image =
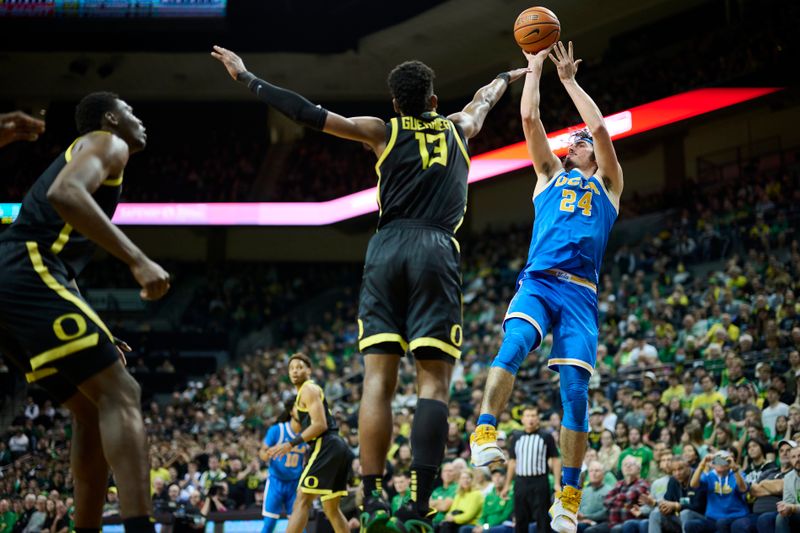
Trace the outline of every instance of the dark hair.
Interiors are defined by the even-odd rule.
[[[587,127],[582,129],[575,131],[570,134],[570,144],[573,144],[582,140],[588,140],[593,145],[593,138]]]
[[[540,413],[539,409],[537,406],[533,405],[526,405],[522,410],[522,414],[523,416],[525,412],[530,411],[534,411],[538,416]]]
[[[310,358],[306,355],[300,352],[298,352],[294,354],[289,358],[289,364],[294,360],[301,360],[308,368],[312,368],[312,363]]]
[[[398,105],[403,115],[418,116],[429,110],[429,99],[433,92],[433,81],[436,75],[432,69],[420,61],[412,60],[399,64],[389,73],[387,81],[392,97],[397,100]]]
[[[79,135],[83,135],[102,128],[102,118],[106,112],[115,110],[117,106],[118,95],[110,92],[95,92],[87,95],[80,101],[76,107],[75,114],[75,122]]]

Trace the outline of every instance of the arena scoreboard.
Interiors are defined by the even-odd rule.
[[[0,17],[53,18],[203,18],[225,17],[228,0],[54,0],[46,1],[24,0],[0,0]]]

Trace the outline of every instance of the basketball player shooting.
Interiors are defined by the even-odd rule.
[[[535,54],[526,54],[529,63],[521,103],[524,134],[537,178],[533,198],[536,213],[527,263],[518,279],[517,293],[511,301],[503,323],[505,337],[490,370],[477,427],[470,440],[473,465],[484,466],[506,458],[497,444],[496,420],[507,405],[520,364],[531,350],[537,348],[549,330],[553,332],[553,347],[547,365],[560,373],[560,390],[564,414],[560,439],[563,468],[560,483],[563,487],[550,510],[551,528],[560,533],[577,532],[577,513],[582,495],[579,476],[587,444],[588,422],[588,382],[595,366],[598,335],[597,282],[601,263],[611,229],[617,217],[623,182],[622,172],[600,110],[575,79],[581,59],[573,60],[573,46],[560,43]],[[539,83],[544,61],[549,56],[557,67],[559,78],[587,127],[575,133],[562,163],[551,150],[539,113]]]

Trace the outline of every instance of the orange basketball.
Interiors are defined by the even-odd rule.
[[[525,52],[536,53],[547,48],[558,41],[560,37],[560,24],[555,14],[547,8],[541,7],[533,7],[523,11],[516,19],[514,26],[514,36],[517,43]]]

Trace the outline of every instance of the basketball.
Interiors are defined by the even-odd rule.
[[[514,25],[514,36],[517,43],[525,52],[536,53],[547,48],[558,41],[560,37],[560,24],[555,14],[547,8],[541,7],[531,7],[519,14]]]

